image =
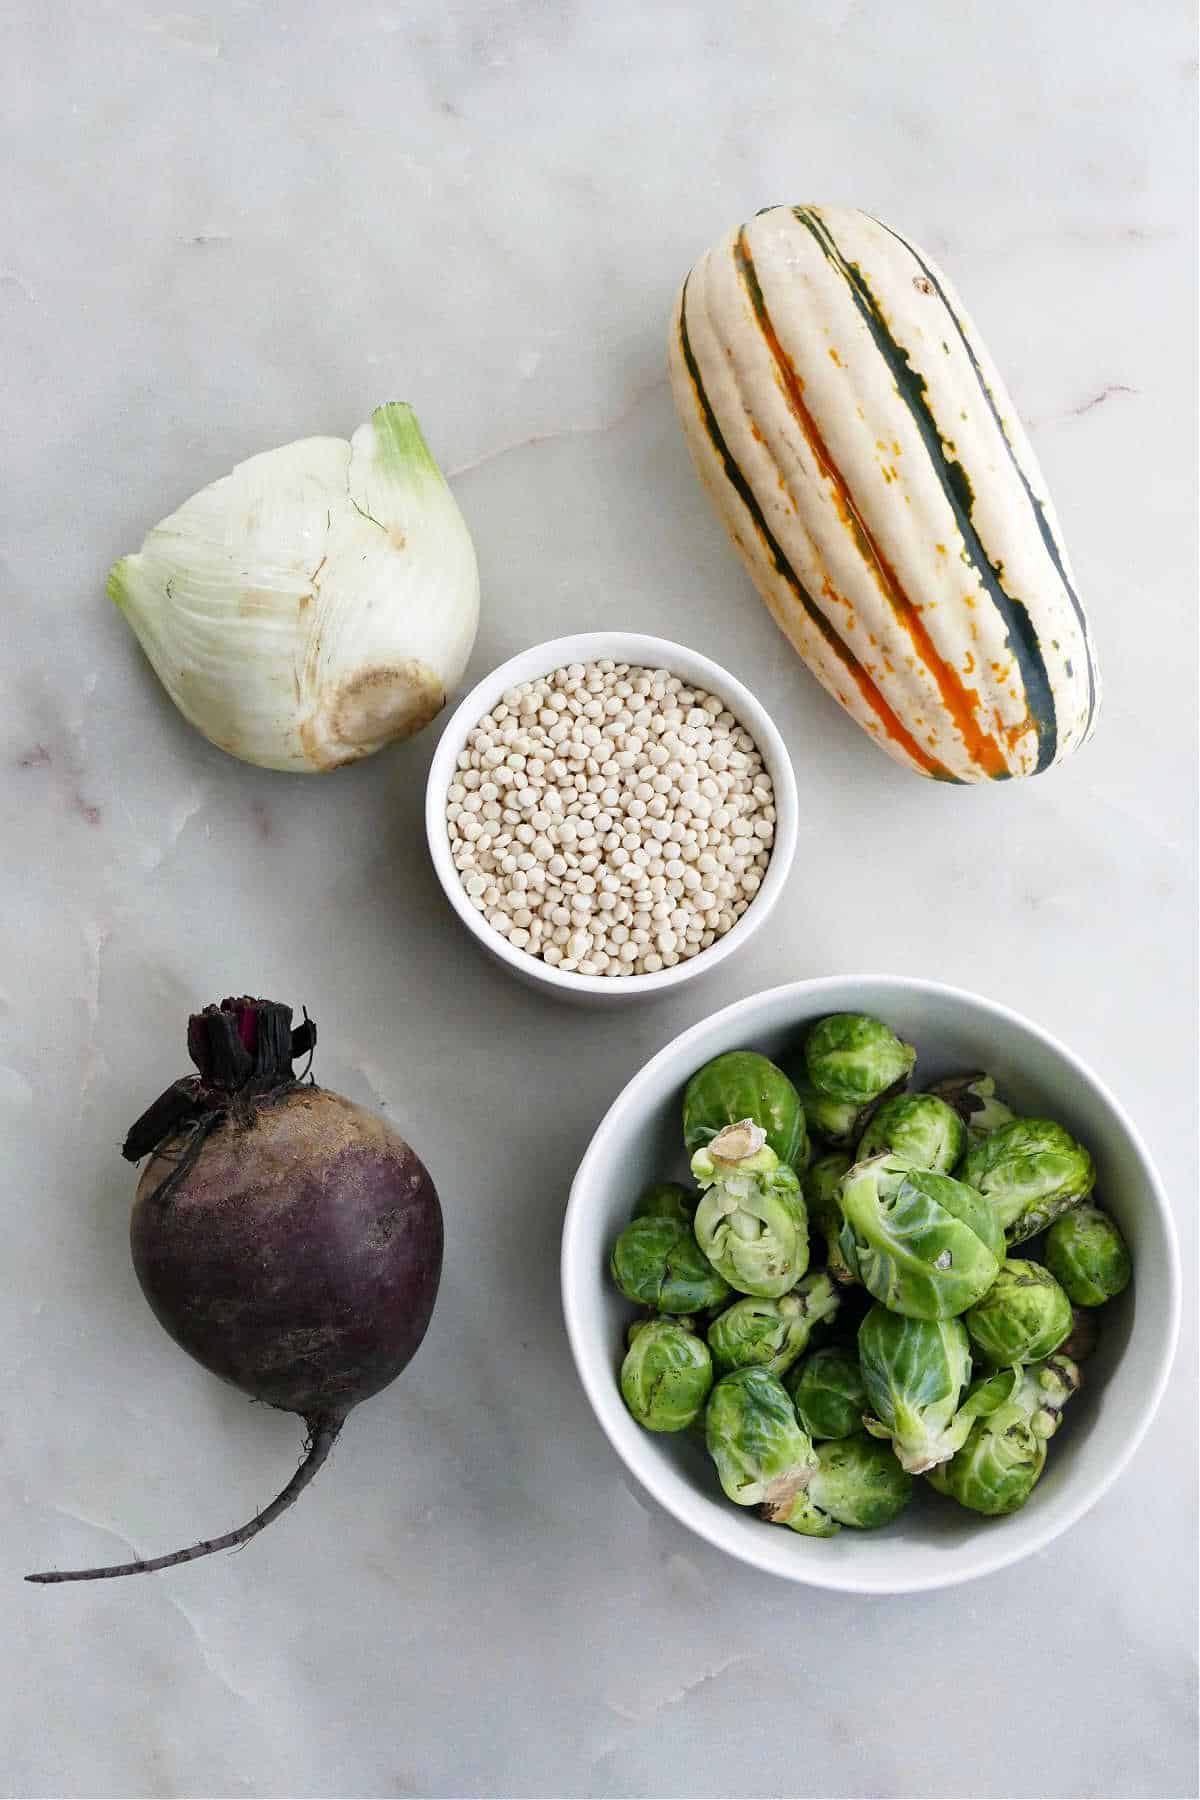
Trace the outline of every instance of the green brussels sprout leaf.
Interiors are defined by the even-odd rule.
[[[1045,1263],[1076,1307],[1098,1307],[1125,1290],[1132,1276],[1132,1261],[1126,1245],[1114,1221],[1094,1204],[1080,1204],[1051,1225],[1045,1240]]]
[[[795,1288],[778,1299],[756,1296],[740,1299],[719,1315],[708,1328],[707,1340],[715,1367],[721,1372],[754,1365],[765,1367],[774,1374],[782,1375],[806,1349],[813,1325],[836,1314],[840,1302],[838,1292],[826,1273],[807,1275]]]
[[[893,1456],[888,1446],[860,1432],[843,1440],[824,1442],[815,1447],[817,1466],[806,1485],[790,1499],[765,1502],[759,1510],[771,1522],[784,1524],[807,1536],[830,1536],[843,1525],[858,1529],[875,1529],[890,1523],[905,1509],[913,1492],[913,1480]]]
[[[866,1388],[856,1351],[845,1346],[833,1345],[812,1351],[795,1366],[785,1379],[785,1386],[792,1398],[799,1421],[814,1440],[841,1440],[860,1432],[868,1405]]]
[[[638,1197],[631,1212],[631,1219],[643,1217],[663,1217],[675,1219],[691,1229],[699,1196],[676,1181],[657,1181],[648,1185]]]
[[[853,1285],[857,1279],[849,1267],[841,1250],[840,1237],[843,1219],[838,1198],[842,1179],[851,1167],[851,1158],[842,1151],[832,1150],[814,1159],[802,1179],[802,1190],[810,1222],[815,1227],[825,1243],[827,1272],[842,1285]]]
[[[859,1138],[871,1109],[856,1101],[841,1101],[821,1092],[809,1080],[801,1057],[785,1069],[800,1099],[809,1132],[824,1143],[837,1148],[852,1148]]]
[[[705,1415],[706,1444],[726,1496],[736,1504],[745,1506],[787,1502],[806,1485],[817,1465],[812,1443],[798,1422],[791,1401],[778,1378],[762,1367],[747,1367],[721,1377],[711,1391]]]
[[[803,1054],[808,1079],[817,1090],[835,1100],[864,1106],[879,1098],[889,1088],[908,1077],[916,1061],[916,1049],[904,1043],[883,1023],[861,1014],[835,1014],[818,1021],[806,1037]]]
[[[1023,1407],[1032,1429],[1043,1442],[1055,1435],[1061,1423],[1063,1409],[1082,1384],[1082,1374],[1074,1360],[1060,1350],[1039,1364],[1028,1366],[1021,1371],[1021,1382],[1012,1399]]]
[[[988,1516],[999,1516],[1018,1510],[1027,1500],[1045,1465],[1046,1445],[1035,1436],[1020,1408],[1009,1403],[975,1425],[966,1440],[951,1460],[933,1467],[926,1476],[931,1486],[969,1509]]]
[[[695,1236],[709,1262],[737,1292],[777,1299],[793,1288],[808,1265],[807,1217],[797,1174],[764,1143],[764,1129],[747,1119],[727,1127],[692,1156],[692,1174],[704,1191],[695,1218]]]
[[[993,1212],[977,1192],[948,1176],[912,1169],[901,1159],[887,1152],[854,1166],[842,1181],[839,1198],[844,1221],[840,1242],[847,1265],[873,1296],[891,1310],[914,1318],[935,1319],[957,1316],[983,1296],[994,1281],[1004,1254],[1003,1234]]]
[[[610,1267],[615,1284],[628,1299],[659,1311],[674,1314],[691,1314],[725,1301],[730,1288],[706,1258],[690,1226],[670,1217],[647,1216],[635,1219],[621,1232],[613,1248]]]
[[[620,1390],[630,1413],[644,1428],[656,1432],[678,1432],[686,1429],[701,1417],[714,1379],[711,1357],[705,1341],[682,1322],[665,1317],[640,1322],[631,1332],[631,1342],[620,1371]]]
[[[1096,1178],[1090,1155],[1062,1126],[1044,1119],[1016,1119],[993,1130],[970,1147],[960,1172],[962,1180],[985,1196],[1003,1227],[1006,1243],[1011,1249],[1044,1229],[1091,1192]]]
[[[924,1320],[904,1317],[876,1304],[859,1327],[858,1345],[861,1370],[872,1414],[863,1421],[870,1435],[889,1439],[902,1468],[918,1474],[950,1459],[965,1441],[976,1418],[1000,1405],[1015,1388],[1021,1375],[1015,1368],[978,1385],[968,1397],[971,1368],[970,1342],[961,1319]]]
[[[809,1147],[804,1112],[795,1088],[782,1071],[765,1057],[753,1051],[737,1050],[724,1053],[706,1064],[691,1077],[685,1091],[683,1107],[684,1138],[689,1155],[706,1146],[725,1129],[748,1119],[763,1131],[766,1143],[780,1162],[800,1172],[808,1161]]]
[[[962,1316],[974,1348],[991,1364],[1008,1366],[1042,1361],[1062,1344],[1072,1329],[1072,1312],[1068,1297],[1047,1267],[1022,1259],[1010,1259],[1002,1266],[989,1290]]]
[[[856,1160],[860,1162],[888,1150],[917,1168],[949,1174],[961,1158],[967,1143],[966,1128],[957,1113],[943,1100],[932,1094],[901,1094],[884,1101],[872,1115],[858,1145]]]
[[[1019,1371],[1019,1381],[1007,1399],[975,1422],[965,1442],[950,1461],[929,1471],[930,1484],[968,1509],[993,1517],[1011,1513],[1025,1504],[1044,1469],[1047,1442],[1059,1427],[1063,1408],[1082,1380],[1077,1366],[1060,1352],[1044,1362]]]

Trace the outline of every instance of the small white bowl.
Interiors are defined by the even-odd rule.
[[[434,868],[453,909],[484,950],[522,982],[565,1000],[587,1005],[605,1005],[655,997],[710,971],[750,940],[772,911],[790,872],[797,837],[798,802],[794,775],[784,742],[765,709],[732,674],[697,652],[667,640],[632,632],[604,631],[567,636],[533,646],[500,665],[465,696],[446,725],[431,764],[426,793],[426,832]],[[662,971],[616,978],[563,971],[509,944],[468,900],[453,862],[445,810],[456,761],[472,729],[509,688],[572,663],[586,664],[603,659],[667,671],[720,698],[756,743],[774,787],[776,819],[771,857],[759,891],[739,921],[705,951]]]
[[[1003,1568],[1042,1548],[1081,1517],[1117,1479],[1139,1445],[1163,1393],[1175,1350],[1180,1308],[1179,1261],[1170,1209],[1159,1178],[1134,1125],[1094,1073],[1051,1035],[1000,1005],[961,990],[904,977],[858,976],[803,981],[742,999],[680,1035],[635,1074],[604,1116],[577,1171],[564,1223],[561,1268],[564,1314],[574,1358],[589,1401],[618,1455],[662,1507],[709,1542],[759,1569],[813,1586],[858,1593],[906,1593],[948,1586]],[[949,1073],[986,1067],[1017,1110],[1058,1119],[1090,1148],[1098,1168],[1097,1196],[1118,1221],[1134,1258],[1134,1282],[1103,1312],[1099,1349],[1083,1366],[1084,1384],[1051,1445],[1045,1472],[1023,1510],[994,1520],[965,1511],[919,1484],[912,1507],[890,1527],[869,1533],[845,1529],[830,1539],[808,1539],[767,1523],[724,1499],[702,1447],[682,1436],[648,1434],[625,1411],[617,1379],[630,1307],[609,1280],[608,1255],[638,1192],[650,1180],[684,1173],[679,1107],[687,1077],[711,1058],[734,1047],[750,1047],[778,1057],[816,1018],[842,1010],[879,1016],[919,1050],[916,1079],[922,1085]]]

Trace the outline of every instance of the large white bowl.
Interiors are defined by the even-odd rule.
[[[563,1000],[595,1007],[657,997],[708,972],[745,944],[767,919],[784,887],[796,846],[798,805],[794,774],[782,737],[760,702],[731,673],[693,649],[659,638],[623,630],[575,634],[535,645],[501,664],[465,696],[448,722],[432,761],[426,791],[426,834],[435,871],[455,913],[486,953],[524,983]],[[509,688],[574,662],[585,664],[606,658],[649,668],[663,668],[721,699],[756,743],[775,790],[776,823],[771,857],[759,891],[739,921],[707,950],[658,972],[615,978],[582,975],[557,968],[507,942],[469,901],[453,862],[445,810],[447,790],[470,731]]]
[[[1097,1077],[1053,1036],[1002,1006],[965,991],[904,977],[864,976],[803,980],[735,1003],[677,1037],[636,1074],[604,1115],[572,1184],[562,1240],[562,1295],[569,1339],[585,1391],[618,1456],[661,1505],[708,1541],[758,1569],[816,1586],[861,1593],[903,1593],[952,1585],[1004,1567],[1041,1548],[1079,1519],[1118,1477],[1143,1436],[1161,1398],[1175,1350],[1180,1304],[1178,1253],[1168,1203],[1155,1169],[1133,1123]],[[883,1019],[920,1051],[915,1079],[921,1084],[953,1072],[986,1067],[1019,1112],[1053,1116],[1086,1142],[1098,1166],[1097,1196],[1119,1221],[1135,1262],[1134,1282],[1104,1313],[1100,1349],[1084,1367],[1084,1384],[1050,1449],[1045,1473],[1023,1510],[991,1520],[968,1512],[920,1485],[914,1504],[897,1523],[877,1532],[842,1531],[829,1540],[809,1539],[768,1524],[724,1499],[702,1447],[685,1438],[646,1433],[626,1413],[616,1381],[630,1308],[608,1278],[608,1255],[640,1188],[654,1178],[685,1174],[680,1119],[682,1090],[691,1073],[720,1052],[746,1046],[777,1057],[817,1018],[837,1010],[865,1012]]]

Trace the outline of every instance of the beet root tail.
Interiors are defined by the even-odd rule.
[[[46,1571],[29,1574],[24,1578],[29,1582],[43,1584],[103,1579],[157,1572],[225,1550],[237,1548],[248,1542],[292,1506],[326,1461],[344,1423],[344,1415],[324,1414],[306,1419],[309,1434],[304,1457],[290,1481],[274,1500],[252,1519],[237,1529],[212,1540],[204,1540],[164,1556],[116,1565],[71,1571]]]

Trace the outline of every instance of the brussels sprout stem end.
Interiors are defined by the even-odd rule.
[[[766,1131],[749,1117],[726,1127],[711,1140],[707,1150],[714,1161],[731,1165],[738,1164],[758,1154],[766,1144]]]
[[[806,1491],[816,1467],[815,1463],[811,1466],[806,1466],[791,1470],[788,1474],[767,1485],[760,1508],[761,1515],[770,1522],[786,1521],[798,1497]]]

